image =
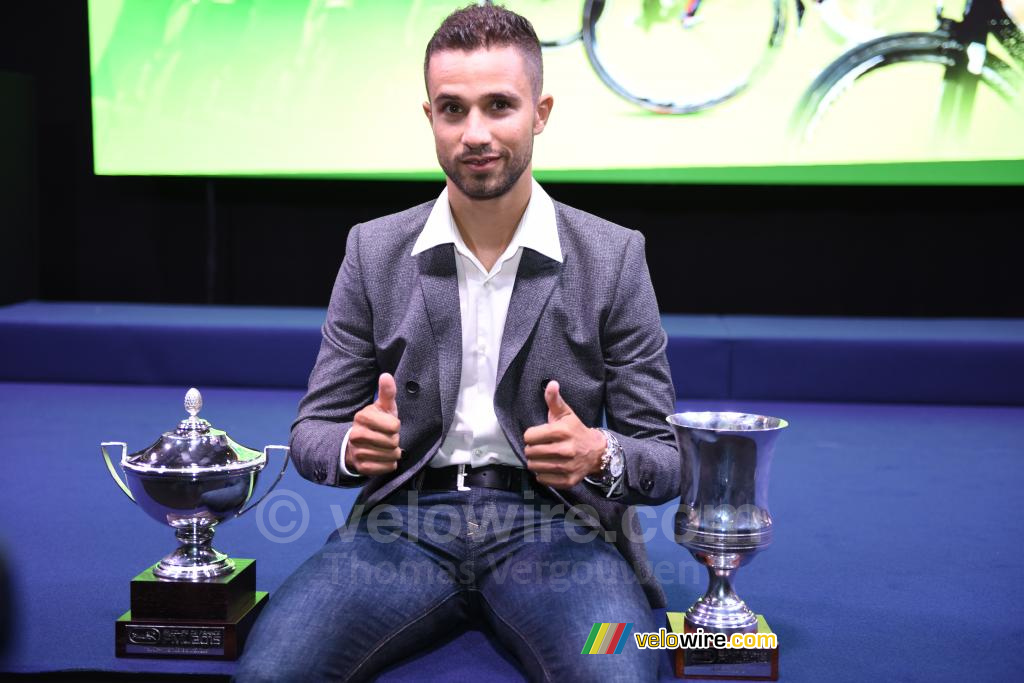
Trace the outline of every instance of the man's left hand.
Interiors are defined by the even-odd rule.
[[[524,433],[527,468],[537,474],[537,482],[560,489],[567,489],[579,483],[585,477],[600,473],[602,456],[607,448],[606,438],[600,430],[587,427],[583,424],[561,396],[559,384],[555,381],[550,381],[545,388],[545,401],[548,407],[548,423],[529,428]]]

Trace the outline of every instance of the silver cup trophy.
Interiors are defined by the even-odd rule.
[[[776,439],[788,423],[780,418],[732,412],[685,412],[668,416],[667,420],[673,428],[682,462],[681,498],[675,525],[676,541],[688,549],[697,561],[706,566],[709,574],[709,589],[685,614],[686,629],[730,633],[757,632],[758,618],[737,595],[731,585],[736,570],[772,542],[773,525],[767,499],[771,463]]]
[[[153,568],[153,574],[160,579],[180,581],[204,581],[231,574],[236,569],[232,559],[210,546],[217,525],[247,512],[257,505],[279,482],[288,464],[288,446],[268,445],[260,452],[238,445],[225,432],[213,428],[207,420],[197,417],[202,405],[202,397],[197,389],[191,388],[186,395],[185,408],[189,416],[181,421],[175,430],[166,432],[149,447],[128,456],[125,442],[105,442],[100,445],[109,472],[123,492],[153,519],[174,529],[180,545]],[[260,499],[245,508],[256,488],[259,474],[268,463],[268,453],[273,450],[283,451],[284,461],[277,477]],[[107,447],[121,447],[120,463],[128,484],[121,481],[107,451]]]

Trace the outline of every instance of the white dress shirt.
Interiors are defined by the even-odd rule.
[[[562,258],[553,201],[534,179],[530,200],[507,248],[489,271],[465,244],[453,218],[446,188],[442,191],[412,249],[411,256],[440,245],[452,243],[455,254],[461,317],[462,361],[459,390],[453,421],[442,445],[429,464],[432,468],[463,464],[475,467],[498,464],[522,467],[521,463],[502,431],[494,410],[494,397],[500,348],[509,305],[523,249],[530,248],[560,263]],[[347,432],[341,447],[341,471],[348,476],[355,476],[346,468],[344,455],[349,441]]]

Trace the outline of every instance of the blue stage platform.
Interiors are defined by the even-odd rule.
[[[781,642],[781,681],[1017,679],[1024,668],[1023,633],[1024,519],[1016,511],[1024,486],[1024,320],[878,320],[665,316],[670,358],[681,409],[734,409],[780,415],[792,424],[779,440],[769,499],[777,527],[775,544],[739,573],[738,590],[754,609],[767,615]],[[134,508],[111,481],[99,455],[99,441],[124,440],[135,451],[179,420],[184,390],[195,384],[204,390],[205,416],[251,447],[284,442],[318,344],[322,310],[28,303],[0,308],[0,441],[3,452],[0,551],[13,571],[15,635],[0,672],[23,673],[66,671],[231,674],[233,663],[114,658],[113,621],[128,607],[130,577],[174,547],[173,535]],[[258,558],[258,587],[272,592],[319,545],[347,512],[356,492],[315,485],[289,471],[273,498],[279,504],[272,518],[262,509],[221,527],[216,546],[235,556]],[[470,631],[396,664],[380,678],[384,681],[523,681],[510,656],[484,631]],[[699,596],[707,580],[697,564],[659,528],[675,511],[670,504],[648,509],[649,553],[674,609],[683,609]],[[674,680],[665,654],[661,679]]]
[[[934,320],[665,315],[662,323],[668,334],[668,354],[678,396],[690,398],[1024,405],[1024,381],[1010,381],[1024,378],[1024,320],[944,319]],[[6,352],[0,356],[0,380],[250,387],[304,388],[318,349],[324,313],[321,309],[28,302],[0,308],[0,335]]]

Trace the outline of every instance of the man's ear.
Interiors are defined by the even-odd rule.
[[[538,100],[535,106],[535,111],[533,131],[535,135],[540,134],[546,126],[553,106],[553,96],[549,94],[544,94]]]
[[[425,101],[422,105],[425,114],[429,122],[432,124],[432,112],[431,107],[429,102]]]

